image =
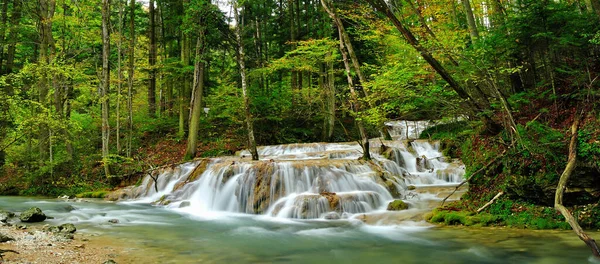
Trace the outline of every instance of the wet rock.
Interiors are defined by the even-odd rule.
[[[399,211],[408,209],[408,204],[401,200],[394,200],[388,204],[387,210],[390,211]]]
[[[120,221],[117,219],[111,219],[109,220],[108,221],[108,222],[114,224],[118,224]]]
[[[26,225],[16,225],[15,228],[20,230],[24,230],[28,228],[28,226]]]
[[[340,197],[335,193],[325,192],[320,193],[320,195],[327,199],[331,210],[332,210],[336,211],[341,210],[340,205]]]
[[[3,210],[0,210],[0,222],[5,223],[7,223],[9,219],[15,216],[15,214],[11,212]]]
[[[110,259],[102,263],[105,264],[117,264],[117,262],[113,261],[115,260]]]
[[[407,188],[407,190],[415,190],[416,188],[417,187],[413,185],[409,185]]]
[[[59,228],[59,232],[65,233],[69,233],[71,234],[75,233],[77,229],[76,229],[75,225],[74,225],[70,223],[65,223],[67,224],[63,224],[58,227]]]
[[[331,220],[337,220],[341,219],[341,217],[339,213],[335,212],[329,212],[324,215],[324,219]]]
[[[190,201],[184,201],[180,203],[179,208],[189,207],[191,205]]]
[[[36,207],[33,207],[20,214],[20,218],[21,222],[30,222],[28,223],[37,222],[41,222],[47,219],[46,215],[42,212],[42,210]]]
[[[0,233],[0,243],[2,243],[10,241],[14,241],[15,239],[6,235]]]
[[[161,205],[163,206],[168,205],[172,202],[168,197],[167,195],[162,195],[161,198],[156,201],[152,202],[153,205]]]

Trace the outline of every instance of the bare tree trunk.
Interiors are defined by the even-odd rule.
[[[156,36],[155,29],[156,25],[154,0],[149,0],[149,37],[150,41],[149,52],[149,65],[150,69],[149,74],[148,97],[148,113],[150,117],[156,117],[156,71],[155,67],[156,63]]]
[[[123,12],[122,0],[118,0],[118,39],[117,43],[118,51],[117,58],[118,56],[117,69],[118,84],[117,93],[116,118],[116,140],[117,154],[119,155],[121,154],[120,131],[121,128],[120,123],[120,110],[121,94],[123,77],[122,64],[122,47],[123,27],[123,23],[122,10]]]
[[[40,0],[38,5],[40,16],[40,24],[39,22],[40,34],[39,63],[45,67],[49,66],[51,62],[52,51],[50,50],[54,43],[52,35],[52,22],[55,10],[55,0]],[[42,165],[49,156],[50,142],[49,144],[50,133],[48,125],[42,122],[40,125],[38,137],[39,151],[40,155],[38,159]],[[41,75],[38,87],[39,91],[39,103],[45,108],[47,105],[49,89],[48,72],[44,71]]]
[[[12,73],[13,71],[15,54],[16,52],[17,33],[18,33],[17,29],[19,25],[21,17],[21,8],[22,0],[13,0],[13,9],[11,19],[11,27],[9,31],[9,38],[10,42],[8,43],[6,65],[6,73]]]
[[[575,119],[571,127],[571,138],[569,146],[569,156],[567,165],[560,178],[555,195],[555,209],[561,213],[577,235],[592,251],[592,253],[596,258],[600,258],[600,250],[594,239],[586,234],[580,226],[577,221],[569,211],[563,204],[563,195],[570,177],[576,166],[577,158],[577,136],[580,119],[579,113],[575,112]]]
[[[185,115],[186,111],[187,95],[189,92],[189,80],[187,72],[184,72],[182,79],[183,84],[180,89],[179,96],[179,115],[178,138],[182,139],[185,135]],[[182,32],[181,49],[181,56],[182,64],[186,67],[190,64],[190,37],[186,32]],[[184,10],[188,3],[189,5],[189,0],[183,0]]]
[[[109,160],[109,139],[110,135],[109,118],[109,96],[108,92],[110,83],[110,67],[109,63],[110,49],[110,33],[109,29],[110,17],[110,0],[102,0],[102,41],[103,45],[102,60],[101,103],[102,113],[102,154],[105,174],[106,178],[110,176]]]
[[[130,18],[129,22],[130,34],[129,44],[128,79],[128,93],[127,97],[128,119],[128,126],[127,153],[127,157],[131,157],[132,148],[133,128],[133,112],[132,108],[133,86],[134,77],[135,69],[134,71],[135,51],[135,0],[130,0]]]
[[[192,90],[192,96],[190,104],[191,108],[189,118],[189,128],[185,159],[187,160],[195,158],[196,152],[196,147],[198,139],[199,122],[200,120],[202,109],[202,99],[204,84],[204,64],[203,59],[205,44],[205,33],[203,28],[197,37],[195,59],[194,80]]]
[[[358,95],[355,90],[353,80],[350,74],[351,68],[348,58],[347,50],[348,46],[345,45],[343,27],[343,25],[341,25],[341,21],[329,7],[325,0],[321,0],[321,4],[332,19],[336,25],[338,30],[339,40],[339,48],[342,55],[346,71],[346,74],[352,98],[353,111],[357,113],[361,110],[360,105],[358,99]],[[360,143],[363,150],[363,160],[371,160],[369,149],[369,142],[365,128],[362,120],[358,118],[356,122],[358,127],[361,139]]]
[[[470,0],[461,0],[462,3],[465,10],[466,20],[467,18],[467,23],[472,43],[478,42],[477,41],[479,37],[479,34],[472,9],[470,4]]]
[[[9,26],[7,22],[8,20],[8,6],[9,0],[4,0],[3,3],[0,13],[0,73],[1,75],[4,71],[2,69],[4,58],[4,47],[6,44],[5,34],[8,26]]]
[[[248,134],[248,146],[252,156],[252,160],[259,160],[259,157],[257,149],[256,144],[253,127],[252,117],[250,111],[250,106],[249,97],[247,89],[246,72],[244,59],[245,59],[244,47],[242,41],[242,37],[240,21],[238,11],[237,1],[233,0],[233,10],[235,22],[235,30],[236,38],[238,49],[238,62],[240,69],[242,91],[243,95],[244,103],[244,109],[246,121],[246,125]]]

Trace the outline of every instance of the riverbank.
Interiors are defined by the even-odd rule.
[[[43,230],[43,226],[28,226],[24,229],[18,227],[24,226],[20,224],[12,226],[5,225],[0,227],[0,234],[15,240],[0,243],[0,250],[13,250],[19,253],[5,252],[1,263],[110,263],[133,263],[136,261],[128,254],[129,248],[123,243],[105,236],[85,233],[76,233],[73,239],[68,239],[50,232]]]

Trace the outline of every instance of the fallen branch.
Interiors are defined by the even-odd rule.
[[[493,164],[500,160],[506,153],[508,149],[509,149],[514,145],[512,144],[499,155],[494,158],[483,167],[472,173],[467,179],[463,180],[460,184],[456,186],[452,193],[451,193],[442,200],[441,206],[445,206],[444,205],[447,199],[453,195],[460,187],[469,181],[476,175],[481,172],[485,170]]]
[[[483,206],[477,210],[477,213],[479,213],[495,202],[498,198],[504,194],[504,192],[500,191],[502,192],[500,192],[495,196],[487,203]]]
[[[577,113],[571,127],[571,138],[569,148],[568,162],[559,180],[555,196],[555,209],[563,215],[566,221],[577,235],[585,244],[589,246],[592,251],[592,254],[598,259],[600,259],[600,250],[594,239],[586,234],[573,216],[563,204],[563,196],[569,179],[576,166],[577,154],[577,134],[580,116]]]

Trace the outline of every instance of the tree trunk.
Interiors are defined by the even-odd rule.
[[[123,80],[122,63],[122,45],[123,27],[123,23],[122,10],[123,12],[122,0],[118,0],[118,38],[117,42],[118,52],[117,56],[118,60],[117,65],[117,72],[118,82],[117,95],[116,118],[116,140],[117,154],[120,155],[121,153],[120,132],[121,128],[120,123],[120,108],[122,84]]]
[[[149,65],[150,69],[149,74],[148,97],[148,113],[150,117],[156,117],[156,71],[155,67],[156,63],[156,50],[155,17],[155,11],[154,0],[149,0],[149,41],[150,39],[149,48]]]
[[[127,153],[127,157],[131,157],[132,148],[133,128],[133,115],[132,104],[134,75],[135,49],[135,0],[130,0],[130,18],[129,23],[130,35],[129,44],[128,79],[128,93],[127,97],[128,119],[128,126]]]
[[[22,0],[13,0],[13,9],[11,19],[11,27],[9,31],[9,35],[8,39],[11,41],[8,44],[7,52],[6,67],[6,73],[12,73],[14,66],[14,61],[16,50],[17,35],[18,31],[17,29],[19,25],[21,17],[21,6]]]
[[[361,109],[358,99],[358,95],[354,88],[354,84],[351,74],[350,76],[351,68],[350,63],[348,59],[348,46],[345,45],[344,36],[343,25],[341,25],[341,21],[336,15],[329,7],[325,0],[321,0],[321,4],[332,19],[336,25],[338,30],[339,40],[339,48],[342,55],[343,60],[346,72],[346,74],[352,99],[353,111],[358,114]],[[361,138],[360,143],[363,150],[363,160],[371,160],[369,149],[369,142],[366,131],[364,127],[364,122],[359,118],[356,119],[357,125],[359,132]]]
[[[187,94],[189,94],[190,87],[189,86],[189,80],[187,72],[184,72],[182,79],[182,83],[179,94],[179,115],[178,134],[178,138],[182,139],[185,135],[185,116],[186,110]],[[181,41],[181,61],[184,67],[189,66],[190,60],[190,37],[186,32],[182,32]],[[183,5],[185,9],[189,3],[189,0],[183,0]]]
[[[256,145],[254,134],[252,118],[250,111],[250,106],[249,97],[247,89],[246,72],[244,58],[245,60],[244,48],[242,40],[242,35],[240,22],[238,11],[237,1],[233,0],[233,10],[235,22],[235,30],[236,38],[238,49],[238,64],[240,68],[240,72],[241,82],[244,104],[244,108],[248,138],[248,147],[250,151],[252,156],[252,160],[259,160],[259,157]]]
[[[479,33],[477,27],[474,16],[473,11],[470,4],[470,0],[460,0],[462,1],[465,12],[468,27],[472,43],[476,43],[479,37]]]
[[[55,0],[40,0],[38,5],[40,16],[40,21],[39,25],[40,33],[39,64],[43,65],[43,67],[50,67],[52,53],[51,48],[54,44],[54,40],[52,36],[52,22],[55,10]],[[49,154],[50,142],[49,144],[50,133],[48,125],[42,122],[39,127],[38,144],[40,156],[39,157],[40,164],[42,164],[49,158]],[[38,91],[39,101],[42,107],[46,107],[48,104],[49,82],[48,71],[44,71],[41,75]]]
[[[186,151],[185,160],[189,160],[195,158],[196,154],[196,147],[198,139],[199,125],[202,109],[202,99],[204,84],[204,64],[203,59],[205,44],[204,33],[205,35],[204,29],[201,29],[198,37],[197,37],[195,57],[194,79],[192,90],[192,96],[190,104],[191,110],[190,109],[188,138]]]
[[[2,69],[4,58],[4,46],[6,45],[6,41],[5,36],[6,30],[9,25],[7,22],[8,22],[8,6],[9,0],[4,0],[1,8],[0,15],[0,73],[1,75],[4,71]]]
[[[110,51],[110,33],[109,29],[110,17],[110,0],[102,0],[102,41],[103,45],[102,60],[101,103],[102,113],[102,154],[105,174],[106,178],[110,176],[109,161],[109,139],[110,135],[109,118],[109,96],[108,92],[110,83],[110,67],[109,63]]]
[[[592,251],[592,253],[598,260],[600,257],[600,250],[594,239],[586,234],[580,226],[577,221],[569,211],[563,204],[563,195],[570,177],[576,166],[577,158],[577,136],[580,119],[579,113],[575,112],[575,119],[571,127],[571,132],[572,134],[569,146],[569,156],[567,165],[560,178],[555,195],[555,209],[561,213],[577,235]]]

